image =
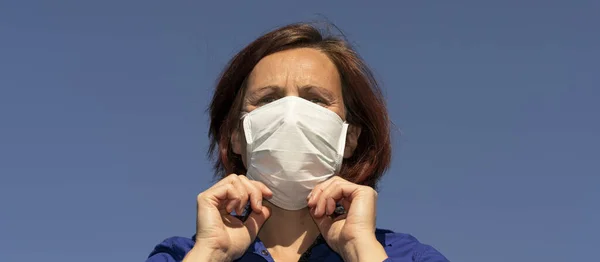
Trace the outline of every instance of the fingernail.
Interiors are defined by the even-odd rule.
[[[312,192],[311,191],[307,197],[307,200],[311,200],[310,199],[312,195]]]
[[[257,200],[256,203],[256,205],[259,209],[262,208],[262,201],[261,200]]]

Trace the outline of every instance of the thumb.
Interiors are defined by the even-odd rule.
[[[270,217],[270,209],[264,206],[262,206],[261,211],[260,213],[255,212],[251,212],[251,213],[248,217],[244,223],[253,242],[256,237],[260,229],[263,225],[266,220]]]

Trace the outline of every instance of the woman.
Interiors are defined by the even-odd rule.
[[[165,240],[150,255],[148,261],[410,261],[448,261],[433,248],[420,243],[412,236],[375,228],[377,192],[373,189],[389,164],[391,156],[388,116],[381,93],[369,69],[354,51],[341,39],[331,36],[323,36],[318,29],[308,24],[292,24],[265,34],[246,47],[233,58],[225,69],[217,85],[210,108],[211,121],[210,126],[211,152],[215,157],[216,175],[223,179],[197,196],[197,233],[192,239],[176,237]]]

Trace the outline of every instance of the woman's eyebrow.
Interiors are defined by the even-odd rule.
[[[266,94],[272,94],[274,93],[283,96],[285,92],[285,88],[277,85],[268,85],[256,89],[250,92],[247,96],[251,99],[256,99]],[[315,92],[321,95],[325,98],[329,100],[334,100],[335,96],[331,91],[325,88],[319,86],[313,85],[304,85],[298,87],[299,93],[304,94],[312,92]]]
[[[268,90],[271,91],[275,90],[278,91],[284,89],[283,87],[275,85],[269,85],[261,87],[254,91],[255,92],[264,92]]]
[[[263,94],[280,93],[283,91],[283,87],[278,86],[274,85],[270,85],[262,87],[252,91],[247,95],[251,98],[256,98],[262,96]]]
[[[305,85],[298,88],[300,91],[301,92],[308,92],[315,91],[320,94],[324,96],[326,99],[333,100],[335,96],[333,94],[331,91],[325,88],[319,86],[313,85]]]

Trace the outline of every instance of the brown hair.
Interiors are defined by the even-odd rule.
[[[305,47],[317,49],[326,54],[336,66],[341,78],[343,98],[347,113],[346,120],[350,124],[361,126],[362,130],[352,157],[344,160],[339,176],[353,182],[374,187],[389,165],[391,157],[391,149],[388,114],[381,91],[371,71],[360,57],[343,38],[324,34],[312,24],[300,23],[282,27],[265,34],[248,45],[231,59],[218,80],[209,110],[210,114],[210,125],[209,132],[210,146],[208,154],[214,158],[215,177],[220,178],[232,173],[244,174],[246,170],[240,156],[233,152],[230,137],[238,128],[245,89],[245,80],[259,61],[266,56],[284,50]]]

